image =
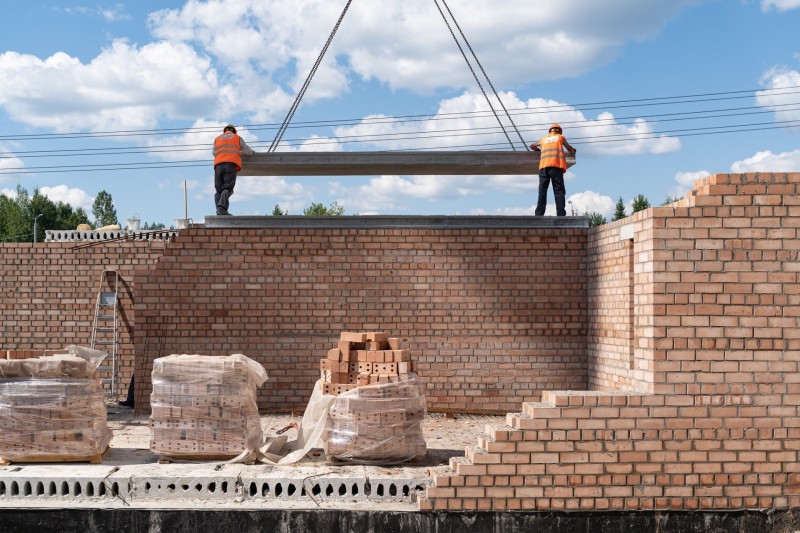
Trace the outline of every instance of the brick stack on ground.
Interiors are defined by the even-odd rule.
[[[330,409],[323,438],[324,448],[329,460],[376,464],[392,464],[423,458],[427,450],[421,427],[426,411],[426,401],[408,350],[401,348],[401,338],[392,338],[382,332],[342,332],[337,348],[330,350],[327,358],[321,361],[321,379],[319,383],[323,393],[337,396]]]
[[[0,359],[0,464],[12,462],[85,462],[100,463],[112,436],[108,427],[104,392],[96,371],[96,364],[72,354],[64,354],[31,358]]]
[[[164,458],[183,459],[230,459],[243,455],[254,460],[262,441],[262,434],[256,400],[256,388],[266,380],[266,373],[260,365],[242,355],[233,355],[228,357],[193,355],[174,355],[154,361],[150,425],[151,434],[150,449]]]

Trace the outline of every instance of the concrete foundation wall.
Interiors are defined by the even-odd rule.
[[[319,362],[336,344],[341,331],[382,331],[406,339],[426,388],[429,409],[443,411],[502,412],[517,410],[522,402],[538,400],[543,390],[587,388],[586,228],[526,228],[451,229],[441,228],[304,228],[213,229],[196,227],[183,231],[153,268],[137,278],[137,375],[150,375],[153,359],[174,353],[221,355],[243,353],[265,365],[271,379],[259,390],[259,406],[263,411],[302,412],[319,375]],[[149,409],[150,383],[137,380],[136,408]]]

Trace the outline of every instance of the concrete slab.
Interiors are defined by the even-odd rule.
[[[315,228],[392,229],[400,228],[421,229],[470,229],[479,228],[483,229],[506,228],[532,229],[543,228],[589,228],[589,218],[584,216],[546,217],[524,216],[431,216],[360,215],[356,216],[205,216],[205,228],[217,229],[222,228],[304,228],[311,229]]]
[[[243,167],[239,175],[246,176],[337,176],[360,175],[523,175],[538,174],[540,152],[530,151],[445,151],[373,152],[314,152],[262,153],[243,157]],[[575,165],[575,156],[567,156],[567,167]]]
[[[325,509],[412,512],[417,510],[416,499],[430,482],[432,473],[446,471],[450,457],[463,457],[465,448],[476,443],[486,424],[501,423],[505,417],[462,415],[452,418],[436,414],[428,415],[423,423],[423,431],[428,447],[428,455],[424,461],[394,466],[370,466],[326,463],[321,449],[314,450],[312,456],[295,465],[285,466],[229,464],[210,462],[158,464],[158,456],[149,451],[148,416],[135,416],[131,409],[109,406],[109,423],[115,435],[101,465],[74,463],[44,464],[13,464],[0,468],[0,508],[37,509],[239,509],[243,510],[284,509]],[[298,423],[301,419],[288,415],[263,415],[261,421],[265,436],[275,436],[278,431]],[[290,441],[296,439],[297,429],[292,427],[284,433]]]

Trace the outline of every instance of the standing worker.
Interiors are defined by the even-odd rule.
[[[559,124],[551,124],[548,135],[531,145],[532,150],[541,150],[539,170],[539,182],[538,201],[535,213],[536,217],[544,215],[547,201],[547,192],[551,179],[555,198],[557,216],[566,216],[564,174],[567,168],[564,147],[574,156],[577,150],[570,145],[562,134],[562,130]]]
[[[236,132],[236,128],[232,125],[226,125],[222,134],[216,137],[212,152],[214,156],[215,190],[216,215],[231,215],[228,211],[229,203],[229,197],[233,195],[237,174],[242,168],[241,154],[250,155],[256,154]]]

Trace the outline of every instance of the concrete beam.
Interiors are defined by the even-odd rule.
[[[334,176],[367,175],[523,175],[538,174],[538,168],[540,152],[526,151],[426,151],[422,152],[319,152],[261,153],[243,157],[243,168],[239,176]],[[574,156],[567,156],[568,167],[576,163]]]
[[[510,228],[526,229],[557,228],[566,229],[589,228],[589,218],[584,216],[546,217],[524,216],[456,216],[434,215],[415,216],[401,215],[319,216],[217,216],[206,215],[204,221],[204,227],[211,229],[254,229],[329,229],[333,228],[348,229],[487,229]]]

